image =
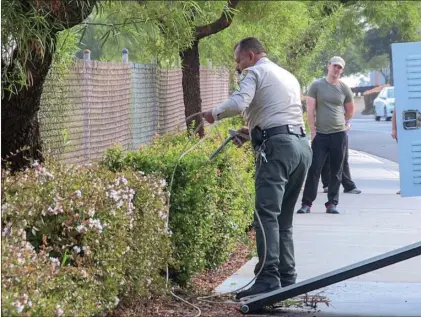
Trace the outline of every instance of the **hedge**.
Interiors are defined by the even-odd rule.
[[[115,307],[122,297],[135,295],[146,296],[153,292],[164,292],[165,279],[162,273],[171,257],[170,235],[165,226],[168,214],[167,195],[164,190],[165,182],[153,175],[146,175],[126,169],[116,173],[97,166],[67,166],[50,162],[44,165],[36,164],[30,169],[11,176],[7,170],[2,171],[2,314],[8,316],[91,316],[106,312]]]
[[[217,149],[228,134],[228,128],[233,127],[238,128],[241,124],[240,120],[231,119],[219,124],[216,131],[208,131],[209,136],[198,146],[178,161],[181,154],[192,147],[199,139],[189,137],[185,132],[176,136],[166,135],[155,139],[151,145],[143,147],[137,151],[125,152],[115,148],[108,151],[102,164],[112,170],[119,170],[123,168],[130,168],[147,173],[158,173],[170,183],[173,172],[177,165],[171,190],[169,226],[172,233],[172,238],[175,261],[171,267],[171,277],[178,283],[184,286],[194,274],[208,268],[215,268],[226,260],[239,238],[243,236],[252,223],[254,208],[254,160],[249,143],[240,149],[231,144],[213,160],[209,160],[210,154]]]
[[[122,298],[165,293],[166,269],[170,267],[171,279],[185,286],[193,275],[207,268],[215,268],[224,262],[233,250],[237,241],[245,236],[253,218],[254,194],[253,178],[254,172],[253,155],[248,144],[239,149],[231,144],[211,162],[208,157],[221,143],[228,134],[228,127],[238,127],[242,122],[228,119],[190,152],[179,161],[180,155],[199,141],[198,137],[192,139],[185,133],[161,136],[138,151],[124,152],[116,148],[109,150],[100,165],[64,165],[49,159],[45,164],[35,163],[30,169],[11,175],[7,169],[2,169],[2,314],[9,316],[101,316],[113,309]],[[178,164],[171,189],[169,187],[174,169]]]

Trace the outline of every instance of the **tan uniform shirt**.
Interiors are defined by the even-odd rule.
[[[255,127],[258,126],[262,129],[291,124],[296,125],[304,125],[302,107],[300,95],[301,95],[300,85],[297,79],[291,73],[272,62],[268,58],[264,57],[253,66],[243,70],[239,86],[239,90],[232,95],[228,100],[214,109],[212,113],[215,119],[218,120],[240,114],[247,120],[250,131]]]

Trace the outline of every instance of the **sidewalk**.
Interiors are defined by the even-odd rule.
[[[398,164],[363,153],[350,150],[350,166],[353,179],[363,194],[357,195],[341,193],[338,207],[341,215],[326,215],[324,205],[326,194],[321,193],[321,186],[317,198],[313,205],[311,214],[294,214],[294,234],[298,281],[306,279],[416,242],[421,241],[421,197],[402,198],[395,193],[399,190],[399,179]],[[290,316],[421,316],[421,257],[416,257],[370,273],[312,292],[311,294],[321,293],[330,299],[330,307],[319,303],[317,312],[308,308],[285,310]],[[258,259],[253,258],[238,271],[216,288],[216,292],[224,292],[233,291],[248,283],[253,277],[253,269]],[[300,206],[301,196],[296,209]]]

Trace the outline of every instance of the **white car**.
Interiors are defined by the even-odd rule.
[[[384,87],[379,94],[375,99],[373,103],[375,110],[375,120],[379,122],[381,118],[384,117],[386,121],[390,121],[392,119],[395,103],[394,87]]]

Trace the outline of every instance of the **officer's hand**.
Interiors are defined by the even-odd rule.
[[[215,120],[212,113],[212,110],[208,111],[207,111],[203,113],[203,117],[207,122],[211,124],[215,122]]]
[[[241,136],[241,134],[249,136],[249,129],[245,127],[241,128],[242,129],[237,130],[238,135],[234,138],[232,142],[238,147],[241,147],[243,143],[247,142],[249,140],[246,138]]]

